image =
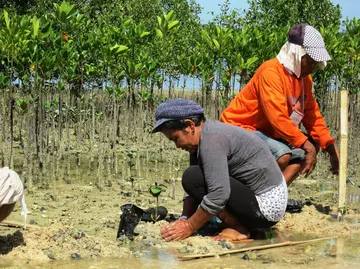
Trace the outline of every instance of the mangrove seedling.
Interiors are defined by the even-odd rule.
[[[158,215],[159,197],[162,191],[167,187],[162,184],[158,184],[156,181],[155,184],[156,185],[150,186],[149,191],[152,196],[156,198],[156,202],[155,213],[153,217],[153,221],[155,222],[157,221],[159,217]]]

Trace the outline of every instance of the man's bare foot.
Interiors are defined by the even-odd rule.
[[[222,230],[222,232],[212,238],[217,241],[228,241],[230,242],[235,241],[239,241],[247,239],[250,237],[250,233],[249,232],[245,233],[242,233],[235,229],[231,228],[226,228]]]

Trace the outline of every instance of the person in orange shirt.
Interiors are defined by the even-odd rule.
[[[312,26],[305,24],[297,24],[291,28],[288,34],[288,41],[284,44],[276,58],[264,62],[258,69],[252,78],[223,112],[220,119],[223,122],[239,126],[252,131],[264,140],[268,145],[282,171],[288,185],[301,173],[307,176],[312,172],[316,164],[316,157],[320,147],[330,154],[331,172],[338,175],[339,163],[339,152],[322,116],[317,103],[314,98],[312,90],[312,80],[311,75],[316,67],[324,68],[327,61],[331,59],[327,51],[321,34]],[[300,129],[301,123],[308,133],[303,133]]]

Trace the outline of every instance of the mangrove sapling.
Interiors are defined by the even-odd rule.
[[[99,112],[97,115],[97,119],[99,123],[99,130],[98,149],[98,181],[96,185],[99,190],[102,191],[103,189],[104,184],[103,183],[103,172],[104,164],[103,166],[104,158],[104,140],[103,140],[106,135],[106,131],[103,123],[105,122],[104,118],[104,114],[103,112]]]
[[[79,183],[83,184],[84,183],[80,177],[80,172],[81,160],[80,155],[81,157],[81,150],[76,150],[75,153],[75,174],[76,182]]]
[[[1,148],[0,146],[1,156],[1,160],[0,164],[2,167],[5,166],[5,158],[4,154],[5,140],[6,127],[5,112],[6,109],[5,104],[5,92],[6,91],[2,90],[2,94],[0,94],[0,122],[2,122],[2,125],[0,137],[0,142]],[[3,76],[3,75],[4,74],[0,73],[0,83]]]
[[[111,127],[109,126],[113,125],[111,123],[106,126],[107,131],[107,145],[105,153],[106,158],[107,162],[107,180],[106,185],[107,187],[111,187],[112,185],[112,154],[111,150],[112,142],[111,143],[112,139]]]
[[[51,104],[50,108],[51,108],[49,113],[51,118],[51,130],[50,128],[51,136],[51,148],[50,152],[51,160],[51,181],[53,185],[53,196],[57,198],[56,191],[56,175],[58,175],[58,171],[57,160],[56,156],[57,156],[56,152],[60,149],[59,148],[56,143],[56,130],[55,115],[54,111],[55,97],[55,88],[52,89],[51,98]]]
[[[146,149],[146,163],[149,164],[150,160],[149,155],[149,151],[150,150]],[[149,170],[150,168],[148,164],[146,167],[146,171],[145,178],[148,178],[149,176]]]
[[[82,119],[82,104],[84,101],[84,95],[80,95],[82,96],[76,98],[76,104],[77,102],[76,111],[76,121],[74,125],[75,127],[74,132],[76,141],[76,145],[81,145],[84,135],[84,123]],[[75,168],[76,182],[80,184],[80,171],[79,171],[81,163],[80,157],[81,155],[81,148],[78,146],[80,148],[74,147],[75,151]]]
[[[134,160],[136,157],[136,153],[134,149],[126,149],[126,153],[127,159],[126,157],[127,169],[127,175],[126,180],[132,178],[131,172],[131,168],[136,165],[136,161],[135,163]]]
[[[26,162],[26,178],[25,176],[24,180],[26,183],[27,189],[30,194],[33,190],[33,174],[34,176],[33,169],[33,163],[35,148],[33,141],[35,141],[34,136],[34,106],[29,107],[29,112],[27,115],[27,144],[25,154],[25,158],[24,162]]]
[[[120,185],[124,185],[126,180],[126,176],[127,170],[125,172],[126,167],[125,166],[125,161],[126,160],[122,159],[121,172],[121,181]]]
[[[112,123],[113,129],[111,133],[111,140],[112,168],[114,172],[115,175],[117,175],[119,171],[118,170],[118,162],[117,147],[118,139],[117,135],[118,129],[117,131],[118,125],[118,120],[119,116],[118,109],[118,102],[116,98],[114,101],[114,109],[113,107],[114,112],[113,125]]]
[[[106,186],[110,187],[111,185],[112,187],[112,170],[114,167],[114,162],[113,160],[114,154],[113,150],[114,146],[114,133],[113,128],[115,125],[115,101],[114,92],[113,88],[109,87],[106,88],[106,92],[107,94],[106,99],[110,99],[111,100],[106,100],[107,103],[110,103],[109,108],[110,109],[109,113],[106,113],[106,124],[105,126],[107,130],[106,140],[106,148],[105,153],[106,163],[107,179]]]
[[[70,85],[67,85],[66,104],[65,123],[66,143],[65,151],[67,152],[66,155],[66,172],[65,174],[66,178],[66,182],[71,182],[70,178],[71,162],[70,158],[71,156],[70,152],[71,150],[70,131],[70,118],[71,100],[70,89]]]
[[[15,101],[11,95],[10,96],[10,150],[9,163],[9,167],[13,167],[13,150],[14,132],[14,113]],[[11,93],[11,89],[12,87],[10,85],[10,95]]]
[[[175,167],[174,159],[173,157],[169,163],[169,183],[171,187],[171,191],[169,193],[169,197],[174,200],[175,200],[176,181],[176,179],[174,175]]]
[[[156,222],[159,218],[158,213],[159,201],[159,197],[162,191],[167,187],[162,184],[158,184],[156,181],[155,184],[156,185],[150,186],[149,191],[152,196],[156,198],[156,205],[155,209],[154,216],[152,216],[153,223],[154,222]]]
[[[136,176],[137,178],[141,178],[142,176],[142,172],[141,174],[142,168],[141,164],[140,151],[138,155],[137,153],[136,160]]]
[[[89,166],[90,176],[94,175],[93,174],[94,168],[94,157],[95,151],[93,150],[95,143],[95,138],[96,122],[95,103],[95,93],[91,93],[90,95],[91,113],[91,123],[90,142],[90,164],[89,162],[90,168]]]

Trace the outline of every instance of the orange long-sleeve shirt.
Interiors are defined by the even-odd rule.
[[[302,111],[304,115],[302,123],[307,131],[314,140],[324,149],[335,142],[331,136],[324,119],[321,114],[317,103],[314,98],[312,90],[312,80],[310,75],[302,79],[298,79],[287,71],[280,63],[276,57],[262,64],[247,85],[243,88],[222,113],[220,120],[224,122],[242,127],[249,130],[258,130],[273,138],[282,138],[290,144],[296,147],[300,147],[307,139],[290,117],[296,102],[302,106]],[[301,85],[303,83],[304,92],[302,95]]]

